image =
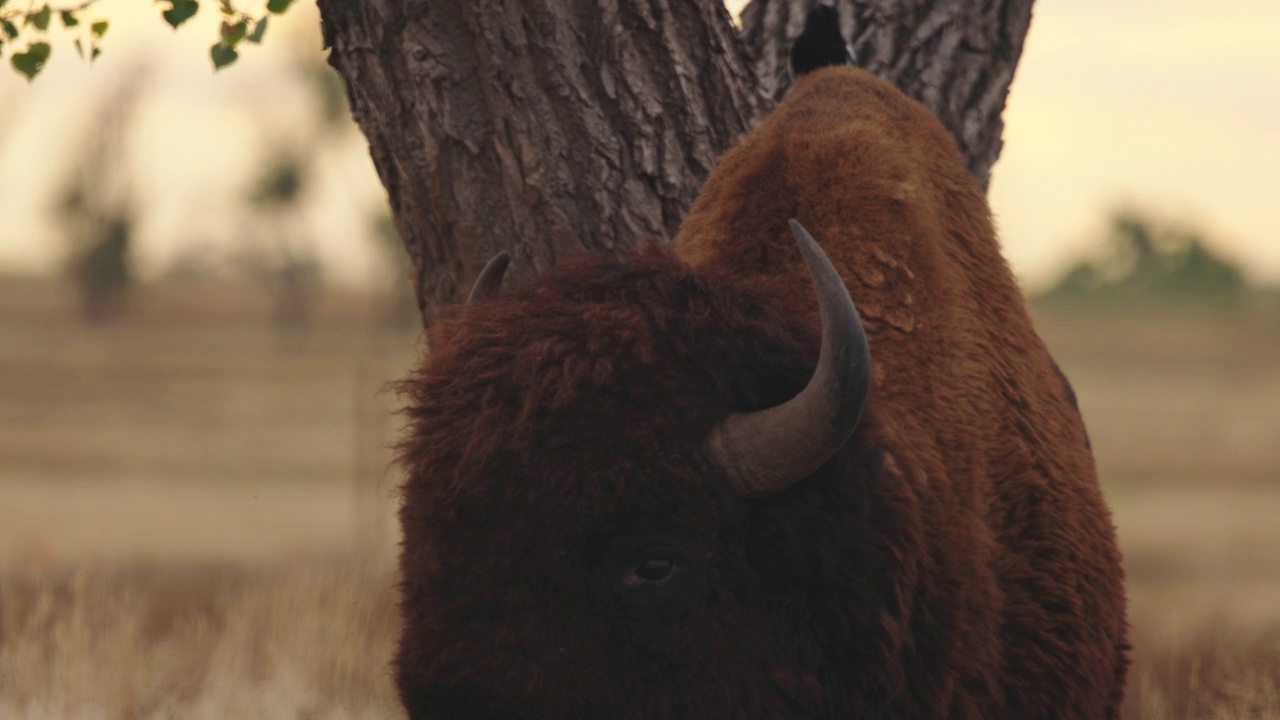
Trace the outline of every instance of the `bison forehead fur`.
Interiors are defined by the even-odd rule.
[[[402,638],[395,665],[401,697],[413,718],[983,718],[1117,718],[1127,660],[1121,564],[1080,419],[1063,378],[1035,333],[996,242],[984,196],[965,170],[952,141],[929,112],[890,86],[856,69],[828,68],[803,77],[775,113],[719,162],[670,252],[652,248],[625,262],[581,260],[503,296],[469,305],[431,330],[432,355],[404,384],[411,424],[403,444]],[[854,434],[817,472],[763,499],[738,495],[704,450],[707,437],[729,414],[774,407],[801,391],[812,372],[821,335],[812,285],[786,228],[795,216],[822,244],[863,315],[874,369],[870,399]]]

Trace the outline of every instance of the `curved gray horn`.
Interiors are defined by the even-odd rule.
[[[781,492],[815,471],[845,443],[858,424],[870,387],[870,358],[867,340],[860,320],[844,282],[816,242],[797,221],[789,221],[811,276],[818,296],[823,334],[817,366],[806,387],[795,397],[778,406],[756,411],[731,414],[714,429],[708,439],[708,452],[712,460],[724,470],[739,493],[750,496],[766,496]]]
[[[480,272],[470,292],[467,302],[495,297],[500,290],[503,277],[510,261],[510,254],[503,250],[493,257]]]

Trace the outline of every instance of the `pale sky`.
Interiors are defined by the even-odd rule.
[[[1243,261],[1251,278],[1280,283],[1280,41],[1280,3],[1275,0],[1159,0],[1042,0],[1036,3],[1033,23],[1005,113],[1005,148],[994,170],[990,196],[1008,256],[1019,275],[1032,283],[1044,283],[1067,262],[1096,245],[1106,210],[1124,202],[1154,208],[1170,217],[1201,225],[1224,253]]]
[[[1202,226],[1223,252],[1243,261],[1253,279],[1280,282],[1280,44],[1280,3],[1275,0],[1159,0],[1039,0],[1005,115],[1005,148],[994,170],[990,196],[1008,256],[1019,276],[1031,286],[1043,286],[1067,263],[1096,248],[1107,211],[1125,202]],[[141,103],[128,145],[132,175],[150,212],[139,232],[137,257],[144,273],[155,272],[192,243],[223,249],[244,242],[245,228],[229,214],[261,154],[290,137],[290,128],[304,128],[308,98],[287,69],[289,57],[319,52],[318,22],[313,5],[304,2],[269,30],[265,45],[246,49],[235,67],[213,75],[206,50],[216,35],[214,3],[206,2],[197,18],[175,34],[158,18],[162,6],[131,0],[102,0],[98,13],[112,21],[101,59],[90,69],[76,59],[69,37],[54,36],[54,58],[42,76],[30,85],[6,65],[0,69],[0,271],[53,271],[64,254],[48,210],[92,122],[94,105],[125,75],[146,64],[152,89]],[[330,277],[348,284],[370,281],[377,261],[363,219],[380,203],[381,191],[362,140],[355,137],[326,153],[310,221]]]

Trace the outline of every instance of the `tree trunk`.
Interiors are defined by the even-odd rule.
[[[534,275],[582,249],[617,253],[649,240],[669,241],[719,154],[771,107],[767,94],[785,91],[785,53],[814,0],[752,0],[739,37],[721,3],[710,0],[479,0],[467,3],[411,0],[318,0],[331,64],[344,76],[354,116],[365,134],[411,260],[413,279],[424,323],[432,323],[446,304],[462,296],[483,264],[500,249],[512,252],[514,277]],[[954,133],[975,175],[984,183],[1000,149],[1001,113],[1030,17],[1030,0],[838,0],[862,63],[924,101]],[[759,81],[752,58],[768,81]]]
[[[320,0],[326,45],[332,48],[330,61],[345,78],[353,112],[366,137],[410,256],[423,322],[431,323],[445,304],[465,294],[469,282],[492,255],[503,248],[513,253],[512,276],[541,273],[563,256],[587,250],[617,253],[652,238],[663,242],[673,237],[693,197],[720,153],[759,116],[766,106],[743,48],[721,3],[683,0],[549,0],[450,2],[406,0]]]
[[[843,35],[850,40],[860,65],[892,83],[930,108],[953,134],[971,172],[986,188],[991,170],[1001,151],[1003,124],[1001,116],[1031,20],[1032,0],[833,0],[840,13]],[[751,50],[765,92],[777,101],[791,85],[787,62],[790,45],[803,29],[805,16],[820,0],[752,0],[742,12],[742,35]]]

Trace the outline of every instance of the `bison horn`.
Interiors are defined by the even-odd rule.
[[[510,261],[510,254],[503,250],[493,257],[480,272],[469,294],[468,303],[481,299],[485,299],[495,297],[501,289],[502,280]]]
[[[870,388],[870,360],[867,340],[860,319],[841,277],[811,235],[795,220],[789,221],[817,291],[822,325],[822,342],[817,366],[805,389],[781,405],[757,411],[732,414],[715,427],[707,441],[710,459],[726,472],[735,489],[743,495],[758,497],[780,493],[817,470],[844,444],[857,426]]]

